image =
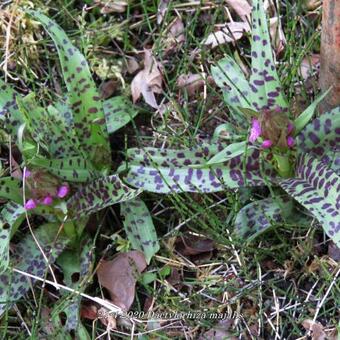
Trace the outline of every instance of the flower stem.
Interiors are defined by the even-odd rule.
[[[280,176],[284,178],[288,178],[292,176],[292,168],[288,155],[284,155],[274,154],[274,157],[276,161],[276,168]]]

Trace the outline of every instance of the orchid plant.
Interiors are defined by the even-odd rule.
[[[340,107],[336,108],[312,120],[316,107],[327,93],[322,94],[304,111],[296,118],[292,117],[277,75],[271,47],[266,16],[263,6],[262,0],[253,0],[251,54],[251,75],[247,80],[241,69],[232,58],[226,57],[210,70],[215,81],[222,90],[225,101],[230,111],[230,120],[217,128],[211,141],[204,142],[192,149],[176,150],[149,148],[128,150],[127,154],[129,162],[125,180],[132,186],[156,193],[187,192],[214,192],[245,187],[267,186],[271,189],[272,197],[250,203],[239,211],[235,219],[236,233],[250,240],[269,228],[285,220],[296,220],[296,208],[298,203],[320,222],[326,234],[340,247],[340,220],[339,216],[340,202],[339,196],[340,190],[339,172],[340,168]],[[122,165],[121,170],[126,170]]]
[[[10,176],[0,178],[0,198],[8,200],[0,213],[0,301],[14,301],[22,296],[30,287],[29,282],[18,273],[12,271],[13,267],[39,277],[43,276],[46,269],[59,257],[58,264],[63,270],[67,280],[78,267],[79,279],[76,283],[70,279],[69,286],[75,287],[89,273],[92,262],[91,240],[83,231],[90,215],[113,204],[122,203],[121,212],[125,218],[124,225],[126,233],[133,247],[143,252],[148,263],[159,247],[152,220],[147,206],[137,197],[142,190],[132,188],[124,184],[117,174],[110,174],[112,164],[109,136],[132,120],[137,114],[136,109],[124,97],[116,97],[103,101],[99,95],[84,56],[71,42],[63,30],[53,21],[39,12],[31,11],[27,13],[35,20],[41,23],[56,45],[63,76],[67,90],[67,96],[47,106],[40,106],[33,92],[23,97],[0,79],[0,116],[3,127],[7,134],[9,143],[14,143],[20,152],[22,159],[23,174],[21,178]],[[40,215],[48,222],[38,228],[16,246],[14,255],[9,256],[9,246],[11,239],[23,221],[28,216]],[[68,317],[68,324],[79,317],[79,312],[73,303],[80,307],[72,298],[65,311]],[[0,315],[13,303],[9,302],[0,305]]]

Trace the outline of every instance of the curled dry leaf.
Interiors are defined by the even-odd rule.
[[[101,9],[101,13],[103,14],[107,14],[115,12],[117,13],[121,13],[125,12],[126,8],[127,8],[128,2],[124,0],[95,0],[95,4],[97,4]]]
[[[314,322],[313,320],[307,319],[302,322],[302,326],[306,329],[306,331],[310,332],[311,338],[313,340],[325,340],[326,338],[326,334],[324,331],[324,327],[318,322]]]
[[[204,86],[205,82],[204,77],[200,74],[194,74],[190,73],[188,74],[183,74],[179,76],[176,83],[178,88],[181,89],[186,89],[188,93],[189,97],[193,95]]]
[[[132,98],[134,103],[139,99],[140,95],[142,95],[146,103],[155,108],[159,108],[154,94],[157,93],[162,93],[162,65],[153,58],[151,50],[145,50],[144,55],[144,69],[137,73],[132,82],[131,85]]]
[[[170,0],[161,0],[158,7],[157,16],[157,23],[159,26],[162,22],[164,18],[170,2]]]
[[[128,252],[119,254],[112,260],[108,261],[102,260],[99,265],[97,272],[99,283],[109,291],[112,303],[118,306],[127,312],[134,301],[135,293],[135,286],[138,276],[147,266],[143,253],[139,251],[130,251]]]
[[[223,339],[236,340],[239,338],[234,336],[233,336],[231,331],[229,331],[233,326],[236,320],[232,319],[226,319],[218,322],[218,324],[209,330],[202,334],[199,338],[199,340],[218,339]]]
[[[286,45],[286,39],[284,33],[282,29],[281,22],[278,17],[272,17],[274,18],[270,18],[269,25],[269,29],[272,42],[273,46],[275,50],[276,54],[278,54],[283,50],[285,45]]]
[[[186,233],[186,234],[179,237],[176,242],[176,248],[178,252],[185,256],[196,255],[214,250],[214,241],[208,238],[201,236],[195,235],[191,233]]]
[[[131,74],[135,73],[139,68],[139,64],[136,59],[137,58],[131,57],[130,56],[127,60],[126,67],[128,73]]]
[[[178,50],[185,41],[184,29],[184,25],[182,21],[178,16],[169,26],[166,31],[167,36],[165,41],[164,44],[165,53],[167,53],[173,50]]]
[[[249,24],[245,22],[230,22],[232,23],[228,23],[222,28],[218,31],[210,33],[208,36],[204,41],[204,45],[209,45],[213,48],[219,45],[232,42],[238,40],[242,37],[245,32],[249,32],[250,30]]]
[[[304,57],[301,63],[300,68],[301,75],[304,80],[306,80],[313,75],[313,72],[319,67],[320,63],[320,55],[318,54],[313,54],[310,56]]]
[[[226,0],[227,4],[237,13],[242,20],[246,22],[250,22],[250,16],[252,8],[250,4],[246,1],[248,0]]]
[[[314,11],[315,10],[322,5],[322,0],[305,0],[304,3],[306,9],[310,11]]]

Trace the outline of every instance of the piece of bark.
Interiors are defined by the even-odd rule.
[[[323,3],[322,27],[321,42],[321,52],[320,75],[320,86],[323,93],[332,86],[333,86],[331,91],[322,102],[320,105],[320,114],[340,105],[340,0],[324,0]]]

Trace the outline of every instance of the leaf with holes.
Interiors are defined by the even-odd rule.
[[[307,153],[314,157],[319,159],[330,167],[339,174],[340,170],[340,106],[328,112],[324,113],[319,117],[315,119],[304,128],[298,135],[296,139],[297,147],[297,152],[302,155]]]
[[[287,110],[287,103],[283,96],[283,94],[277,73],[275,68],[275,64],[273,58],[273,53],[271,47],[266,14],[263,5],[263,0],[253,0],[252,23],[251,66],[251,75],[249,81],[249,85],[256,98],[252,104],[256,110],[267,109],[272,109],[279,108],[283,111]]]
[[[8,203],[4,205],[0,213],[0,273],[2,273],[7,269],[9,262],[9,244],[11,237],[15,232],[23,221],[25,217],[25,209],[20,205],[16,203],[12,202],[8,202]]]
[[[159,249],[159,244],[157,238],[157,236],[150,212],[145,204],[141,199],[135,198],[135,199],[121,203],[121,213],[124,217],[124,227],[128,238],[131,243],[133,249],[139,250],[143,252],[146,260],[148,264],[149,264],[152,257],[156,254]]]
[[[22,181],[12,177],[3,177],[1,178],[0,179],[0,198],[3,199],[11,200],[17,203],[22,203],[23,200],[22,195]]]
[[[80,157],[75,157],[60,159],[47,159],[35,157],[30,161],[30,165],[45,169],[50,173],[66,181],[75,182],[86,182],[92,179],[99,178],[100,174],[88,161]]]
[[[324,163],[309,155],[300,155],[297,162],[295,173],[296,178],[292,178],[280,181],[280,186],[290,195],[314,215],[318,219],[327,235],[339,246],[340,246],[340,180],[339,176]]]
[[[67,202],[67,206],[69,213],[69,217],[76,218],[88,215],[111,205],[126,201],[134,198],[140,194],[140,190],[136,190],[129,187],[124,184],[117,175],[110,175],[112,176],[103,177],[83,185],[80,185],[78,190]]]
[[[18,132],[20,125],[24,123],[21,112],[19,110],[16,100],[18,93],[2,80],[0,78],[0,120],[4,126],[6,131],[12,135],[12,136],[16,136]]]
[[[0,315],[4,313],[9,308],[29,290],[34,280],[20,273],[13,271],[14,268],[38,277],[44,278],[44,275],[47,268],[47,265],[44,257],[31,235],[26,237],[16,245],[16,250],[12,257],[11,256],[10,266],[4,273],[0,275],[0,301],[2,302],[0,305]],[[45,224],[34,230],[35,236],[43,250],[50,263],[53,263],[68,243],[68,239],[60,232],[60,223],[49,224]]]
[[[96,156],[98,152],[109,154],[110,146],[109,147],[108,137],[105,125],[105,120],[102,102],[90,73],[88,65],[84,57],[76,47],[71,42],[59,25],[41,13],[31,10],[27,12],[36,20],[40,22],[51,37],[56,45],[62,70],[68,93],[69,102],[73,111],[73,118],[76,131],[81,146],[87,151],[90,156],[90,160],[95,164]],[[99,164],[104,168],[110,165],[110,157],[102,157]]]
[[[277,197],[273,198],[268,198],[250,203],[242,208],[238,213],[236,217],[235,224],[236,233],[243,238],[245,238],[250,241],[276,224],[284,222],[287,216],[292,212],[293,206],[292,201],[284,197]]]
[[[116,96],[118,97],[111,98],[105,101],[104,102],[104,110],[106,122],[107,130],[110,134],[116,131],[130,122],[138,113],[138,112],[134,107],[132,103],[122,96]]]
[[[275,172],[268,164],[264,164],[264,169],[260,166],[259,155],[259,150],[249,150],[247,157],[241,156],[236,157],[219,166],[214,165],[209,168],[194,168],[190,166],[192,164],[205,166],[207,156],[213,156],[214,152],[209,151],[209,147],[205,146],[202,151],[201,148],[189,150],[160,150],[148,148],[146,152],[143,150],[133,149],[128,151],[129,161],[129,167],[125,179],[132,186],[156,193],[185,192],[216,192],[225,190],[227,188],[235,188],[247,186],[257,186],[265,184],[264,176],[275,181]],[[117,171],[124,171],[123,164]],[[211,150],[216,151],[216,144]]]

